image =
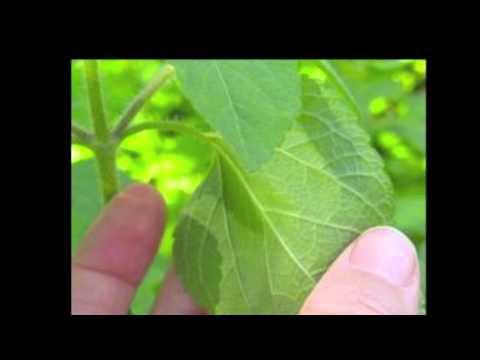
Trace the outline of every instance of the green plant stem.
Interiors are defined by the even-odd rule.
[[[179,123],[167,121],[160,121],[158,122],[145,122],[140,124],[134,125],[124,131],[120,139],[120,141],[130,136],[143,131],[148,130],[171,131],[179,132],[180,133],[191,136],[203,142],[211,143],[213,139],[220,137],[214,133],[205,133],[198,130],[190,126]]]
[[[120,116],[119,120],[113,132],[115,137],[120,138],[137,113],[138,113],[147,100],[175,73],[174,69],[171,65],[167,64],[160,71],[145,87],[133,100]]]
[[[93,149],[96,156],[97,164],[100,175],[102,189],[104,201],[105,204],[109,202],[118,191],[118,183],[116,169],[116,152],[117,146],[113,142],[108,144],[96,144]]]
[[[144,104],[153,94],[174,72],[174,68],[169,65],[165,66],[160,72],[141,92],[126,109],[120,117],[118,124],[114,131],[110,132],[106,120],[98,72],[98,66],[96,60],[85,60],[85,74],[89,101],[95,136],[90,134],[76,125],[72,124],[72,134],[73,138],[86,144],[88,143],[94,152],[96,157],[103,195],[105,205],[106,205],[118,191],[118,183],[116,171],[116,151],[120,140],[127,136],[143,130],[138,128],[133,127],[127,130],[129,124]],[[134,315],[133,311],[129,308],[128,315]],[[197,133],[192,130],[192,135]]]
[[[85,60],[85,72],[90,109],[96,136],[99,142],[106,143],[110,140],[110,135],[106,121],[100,84],[98,73],[98,66],[96,60]]]
[[[90,109],[96,138],[95,142],[92,146],[95,153],[100,177],[103,196],[105,204],[109,202],[114,195],[118,192],[118,184],[115,159],[117,144],[112,139],[106,121],[98,72],[98,66],[96,60],[85,60],[85,72]]]

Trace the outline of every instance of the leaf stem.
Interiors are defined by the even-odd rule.
[[[198,130],[193,127],[183,124],[175,122],[167,121],[160,121],[158,122],[145,122],[140,124],[134,125],[124,131],[120,139],[120,141],[130,136],[143,131],[148,130],[171,131],[175,131],[184,134],[189,135],[203,142],[211,143],[213,139],[220,137],[214,133],[205,133]]]
[[[97,163],[101,184],[104,201],[105,204],[109,202],[114,195],[118,192],[118,183],[116,171],[116,153],[117,143],[112,140],[106,121],[98,72],[98,66],[96,60],[84,60],[85,72],[89,102],[96,140],[92,147],[96,156]]]
[[[160,71],[145,87],[133,100],[120,116],[119,120],[113,132],[114,136],[121,139],[123,133],[131,122],[135,116],[140,110],[148,99],[173,75],[175,71],[172,65],[166,64]]]

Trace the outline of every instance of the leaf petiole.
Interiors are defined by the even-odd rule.
[[[121,138],[123,133],[131,122],[135,116],[140,110],[148,99],[176,72],[172,65],[166,64],[160,71],[145,87],[133,100],[120,116],[117,124],[113,132],[113,137]]]
[[[186,135],[189,135],[203,142],[211,143],[213,139],[220,139],[220,136],[218,134],[211,132],[202,132],[194,128],[194,127],[174,122],[164,121],[157,122],[145,122],[140,124],[134,125],[124,131],[119,139],[121,141],[130,136],[146,130],[173,131]]]

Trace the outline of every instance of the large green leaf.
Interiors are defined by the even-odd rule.
[[[75,251],[79,242],[84,236],[89,227],[100,213],[103,206],[101,191],[99,187],[96,165],[94,160],[88,160],[79,162],[72,165],[71,173],[72,177],[72,210],[71,235],[72,255]],[[119,171],[119,180],[122,187],[132,181],[123,173]]]
[[[176,267],[186,287],[199,303],[215,314],[293,314],[297,312],[307,296],[329,265],[354,238],[371,226],[390,223],[392,211],[392,185],[383,170],[382,161],[369,144],[369,137],[359,127],[357,120],[348,103],[331,83],[303,79],[303,111],[272,158],[253,174],[245,172],[232,154],[219,143],[217,163],[206,181],[197,191],[185,210],[177,228],[175,245]]]
[[[284,137],[286,131],[290,128],[300,109],[300,83],[297,66],[297,61],[289,60],[278,60],[274,61],[260,60],[230,60],[226,61],[212,60],[176,60],[171,62],[175,67],[185,95],[189,98],[196,109],[214,129],[219,131],[226,141],[233,146],[242,164],[249,170],[255,170],[273,155],[274,148],[280,144]]]

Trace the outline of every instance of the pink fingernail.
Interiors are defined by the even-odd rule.
[[[154,196],[158,196],[155,190],[149,185],[137,183],[128,186],[123,192],[123,194],[136,197],[139,198],[146,198]]]
[[[390,227],[383,226],[373,228],[362,234],[356,241],[350,255],[350,264],[355,267],[364,271],[378,275],[385,278],[394,285],[401,286],[408,286],[413,279],[414,271],[417,264],[416,251],[413,245],[407,237],[399,231]]]

